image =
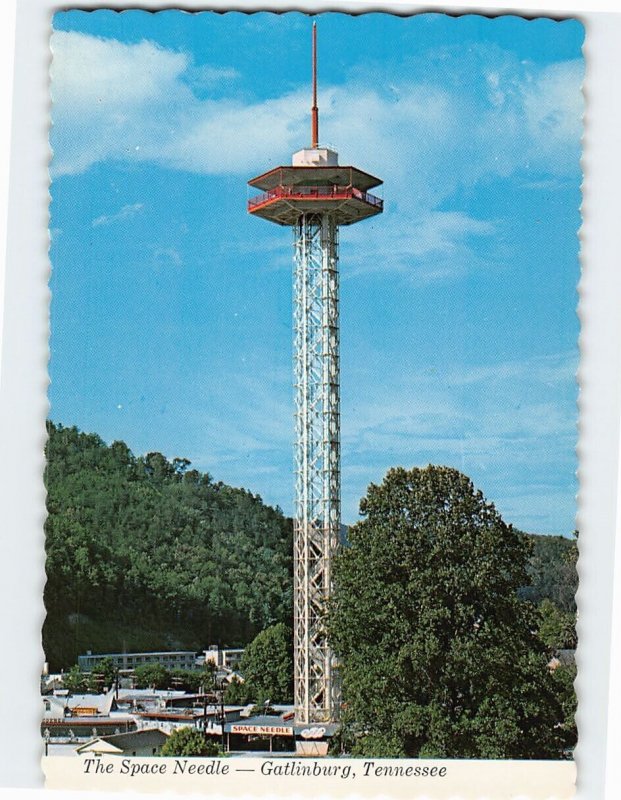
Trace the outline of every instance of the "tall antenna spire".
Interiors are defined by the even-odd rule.
[[[313,95],[313,103],[311,111],[312,116],[311,123],[311,148],[314,149],[318,148],[318,131],[319,125],[317,99],[317,31],[316,22],[313,22],[312,41],[312,73]]]

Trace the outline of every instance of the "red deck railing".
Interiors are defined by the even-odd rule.
[[[258,195],[248,200],[248,209],[253,210],[262,205],[277,199],[302,200],[342,200],[357,199],[378,208],[384,207],[382,199],[351,186],[334,186],[278,186],[271,190]]]

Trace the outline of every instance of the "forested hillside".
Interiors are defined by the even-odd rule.
[[[168,460],[158,452],[136,458],[122,441],[108,446],[96,435],[49,423],[46,479],[49,515],[46,524],[47,576],[45,602],[48,613],[43,632],[45,654],[53,670],[70,666],[80,652],[152,649],[201,648],[213,642],[231,646],[247,644],[262,629],[281,620],[290,624],[292,524],[279,510],[267,507],[257,495],[213,481],[210,476],[193,469],[187,459]]]
[[[74,665],[79,653],[168,649],[199,649],[214,643],[231,646],[248,644],[259,631],[279,622],[292,625],[292,524],[280,510],[265,506],[258,495],[220,483],[194,469],[186,459],[168,460],[158,452],[136,458],[122,441],[107,446],[99,436],[48,422],[46,485],[48,489],[46,619],[43,634],[45,654],[53,670]],[[528,535],[534,544],[528,570],[533,584],[519,593],[538,604],[547,597],[561,613],[573,614],[576,586],[575,543],[566,538]]]
[[[578,586],[578,577],[576,569],[577,555],[577,541],[563,537],[535,535],[526,535],[532,542],[532,551],[528,571],[532,584],[520,591],[523,597],[539,605],[543,599],[548,599],[563,612],[574,613],[576,609],[575,596]]]

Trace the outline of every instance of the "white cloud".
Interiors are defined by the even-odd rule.
[[[92,226],[97,227],[110,224],[127,219],[135,215],[143,209],[143,203],[136,203],[134,204],[125,204],[117,213],[109,215],[102,215],[92,220]]]
[[[577,353],[571,352],[534,357],[527,359],[473,367],[453,369],[449,371],[449,381],[453,384],[467,385],[473,383],[482,383],[524,380],[540,386],[554,387],[576,380],[577,362]]]
[[[351,268],[349,275],[381,269],[405,272],[418,282],[445,280],[479,268],[498,268],[507,258],[496,244],[501,221],[476,219],[461,211],[439,210],[456,191],[493,177],[523,174],[522,184],[561,180],[577,172],[582,106],[582,62],[572,60],[543,67],[520,61],[513,54],[496,47],[477,46],[467,51],[452,46],[421,55],[406,79],[391,72],[367,74],[359,67],[345,86],[324,86],[320,94],[321,138],[340,148],[341,163],[356,163],[384,179],[387,208],[397,212],[382,222],[382,237],[373,236],[370,223],[343,232],[344,239],[355,242],[366,256]],[[79,173],[101,160],[156,163],[166,167],[204,174],[236,174],[242,179],[285,160],[308,139],[308,99],[306,87],[264,100],[243,100],[222,96],[223,85],[241,77],[227,65],[194,65],[189,56],[145,41],[132,45],[73,32],[55,32],[52,37],[53,147],[52,175]],[[221,96],[210,95],[212,85]],[[203,89],[200,98],[192,89]]]
[[[548,172],[564,175],[573,168],[579,155],[583,108],[583,96],[577,89],[581,84],[583,73],[583,66],[579,61],[552,64],[544,69],[525,86],[524,93],[524,107],[528,131],[535,145],[534,157],[540,165],[548,165]]]
[[[72,105],[75,109],[88,110],[91,105],[104,104],[109,107],[126,107],[147,102],[160,101],[170,89],[177,85],[178,78],[187,69],[189,61],[186,55],[161,48],[155,43],[144,41],[137,44],[125,44],[113,39],[106,39],[75,32],[55,31],[52,36],[51,43],[53,62],[51,70],[53,98],[56,103]]]
[[[56,31],[51,38],[53,57],[51,69],[53,109],[51,139],[54,150],[52,169],[54,175],[82,172],[96,162],[110,158],[133,160],[141,145],[160,138],[169,118],[168,112],[175,113],[171,107],[192,100],[192,92],[179,80],[190,62],[186,55],[166,50],[150,42],[128,45],[109,39],[102,39],[81,33]]]
[[[158,247],[153,250],[153,261],[156,266],[165,266],[169,265],[178,266],[182,266],[183,260],[178,250],[172,247]]]
[[[446,365],[442,372],[424,370],[406,374],[390,371],[382,371],[383,380],[378,381],[371,368],[361,368],[356,380],[365,386],[364,395],[343,397],[343,503],[347,519],[353,519],[359,498],[363,496],[369,481],[381,481],[387,469],[398,464],[408,468],[432,463],[452,466],[466,473],[497,505],[508,521],[537,532],[568,533],[551,529],[551,520],[564,518],[575,487],[571,485],[548,485],[551,476],[570,476],[575,459],[574,449],[577,439],[577,410],[566,398],[578,394],[575,381],[576,357],[572,352],[472,367]],[[564,512],[555,514],[563,505],[558,498],[564,498]]]
[[[562,353],[554,355],[476,366],[444,364],[441,374],[428,369],[413,373],[385,371],[380,382],[373,373],[378,365],[361,369],[355,379],[367,387],[364,398],[355,398],[355,413],[344,419],[344,436],[353,440],[369,430],[421,435],[435,434],[445,437],[459,436],[465,429],[474,435],[473,424],[481,431],[524,436],[547,434],[575,433],[575,414],[562,415],[558,409],[567,407],[560,397],[564,390],[574,391],[577,365],[575,353]]]
[[[487,58],[498,66],[492,71],[485,62],[475,65],[468,85],[455,85],[463,54],[450,52],[431,68],[430,77],[406,81],[392,74],[390,82],[360,74],[344,86],[324,87],[320,97],[322,131],[326,139],[342,146],[343,158],[357,161],[399,186],[415,188],[414,196],[439,199],[465,179],[475,180],[488,172],[509,173],[537,157],[551,173],[576,169],[571,159],[578,145],[582,97],[579,91],[582,72],[581,62],[563,62],[539,69],[499,50]],[[139,158],[197,172],[247,174],[276,157],[284,158],[307,141],[308,99],[306,87],[279,97],[247,102],[229,99],[198,98],[191,90],[192,80],[206,82],[237,78],[235,70],[221,65],[193,65],[189,56],[145,41],[131,45],[74,32],[54,32],[52,39],[52,84],[58,153],[55,173],[81,171],[102,158],[135,158],[135,144],[140,146]]]
[[[211,88],[224,82],[229,83],[236,80],[240,77],[239,72],[233,68],[223,67],[218,67],[207,64],[196,66],[193,65],[189,67],[186,74],[191,85],[195,88]]]
[[[381,222],[382,231],[380,236],[369,226],[356,226],[344,230],[341,235],[343,241],[352,244],[348,258],[348,267],[344,280],[363,274],[375,272],[398,271],[408,276],[413,283],[424,284],[457,277],[475,269],[496,266],[502,261],[500,254],[495,252],[493,236],[498,228],[493,221],[476,219],[460,211],[443,211],[406,208],[400,210],[398,215],[387,215]]]
[[[144,148],[143,158],[156,161],[173,168],[205,174],[241,174],[250,177],[259,165],[267,167],[275,164],[274,159],[279,153],[291,153],[305,138],[301,133],[307,112],[307,98],[302,91],[292,93],[281,98],[247,104],[227,99],[194,101],[186,110],[180,111],[174,136],[167,136],[165,131],[155,147]]]

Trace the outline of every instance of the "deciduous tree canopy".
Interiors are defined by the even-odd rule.
[[[527,584],[528,540],[507,524],[466,477],[453,469],[431,466],[424,469],[391,469],[380,486],[371,485],[360,506],[364,519],[349,530],[350,547],[339,552],[334,569],[335,588],[328,621],[331,640],[342,662],[343,695],[346,704],[344,734],[347,748],[357,754],[377,756],[504,758],[544,758],[561,756],[564,743],[556,725],[564,719],[547,666],[546,648],[537,637],[538,616],[534,605],[518,597],[518,589]]]
[[[527,569],[531,581],[530,585],[522,587],[520,592],[523,597],[539,604],[543,599],[548,599],[561,611],[574,615],[576,610],[575,597],[578,586],[578,577],[576,569],[577,553],[577,535],[574,531],[574,539],[558,536],[526,535],[532,546]]]
[[[576,616],[570,612],[562,611],[550,600],[546,597],[539,606],[540,617],[539,634],[541,639],[548,647],[552,653],[561,649],[575,649],[577,644],[576,625]]]
[[[292,526],[279,510],[265,506],[258,495],[211,481],[210,475],[191,469],[187,459],[168,460],[158,452],[136,458],[122,441],[108,446],[96,435],[49,423],[46,480],[49,514],[46,525],[47,577],[45,600],[48,614],[44,630],[44,648],[52,669],[67,668],[87,649],[97,652],[173,649],[198,649],[212,643],[246,645],[261,629],[290,618]]]
[[[203,733],[192,727],[186,726],[174,730],[162,747],[160,755],[166,757],[216,756],[221,754],[221,747],[215,742],[206,738]]]
[[[258,634],[251,644],[246,648],[241,661],[239,670],[244,679],[244,683],[233,682],[227,691],[226,700],[231,703],[247,703],[252,702],[260,705],[268,701],[277,704],[285,704],[293,702],[293,677],[292,632],[285,624],[279,623]]]

